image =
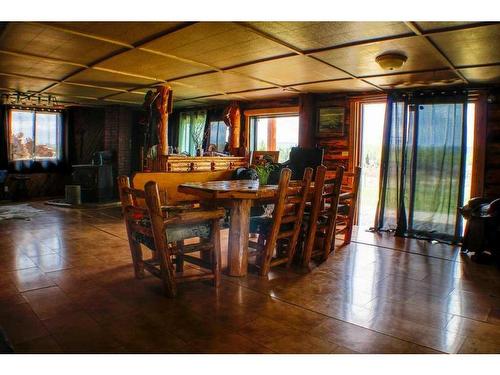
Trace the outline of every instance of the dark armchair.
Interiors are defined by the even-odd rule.
[[[476,197],[469,200],[467,204],[459,209],[460,214],[467,220],[464,236],[462,243],[462,249],[464,252],[471,251],[475,252],[477,257],[485,251],[492,253],[500,254],[500,198],[495,199],[479,197]]]

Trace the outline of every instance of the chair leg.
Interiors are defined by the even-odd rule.
[[[261,266],[259,274],[262,276],[267,276],[269,272],[273,253],[274,251],[274,246],[277,244],[273,244],[272,241],[267,241],[264,247],[264,250],[262,256]]]
[[[176,272],[183,272],[184,268],[184,256],[183,252],[184,242],[182,239],[181,241],[177,241],[177,245],[176,264]]]
[[[344,237],[344,242],[343,242],[345,245],[350,244],[352,236],[353,225],[353,221],[352,218],[349,218],[346,225]]]
[[[129,245],[131,253],[134,270],[135,278],[140,279],[144,278],[145,274],[144,273],[144,265],[142,253],[142,249],[140,244],[134,240],[129,236]]]
[[[263,254],[265,246],[265,236],[260,234],[258,235],[257,246],[257,252],[255,264],[259,265],[259,267],[261,266],[263,259]]]
[[[158,249],[160,263],[161,277],[165,292],[168,297],[175,297],[177,292],[176,284],[175,280],[174,271],[174,267],[170,257],[168,253],[165,247]]]
[[[212,244],[212,271],[214,275],[213,284],[217,289],[220,285],[221,273],[221,254],[220,233],[219,222],[215,219],[212,223],[212,232],[211,236]]]
[[[326,261],[332,251],[332,246],[334,249],[335,243],[336,221],[336,217],[334,217],[329,220],[335,220],[335,223],[333,224],[333,228],[329,229],[327,232],[326,236],[323,243],[324,247],[323,248],[323,253],[321,261]]]

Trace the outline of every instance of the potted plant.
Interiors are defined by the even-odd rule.
[[[266,185],[270,174],[277,166],[273,164],[269,163],[261,163],[263,164],[258,164],[253,166],[257,174],[259,179],[259,183],[262,185]]]

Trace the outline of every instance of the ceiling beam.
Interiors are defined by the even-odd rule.
[[[440,56],[446,63],[449,67],[464,83],[469,84],[469,81],[463,75],[454,65],[444,52],[426,35],[423,32],[415,22],[409,21],[404,21],[405,25],[412,31],[417,35],[422,37],[431,48],[440,55]]]

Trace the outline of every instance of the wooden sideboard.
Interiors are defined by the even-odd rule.
[[[215,171],[232,170],[241,167],[247,167],[249,163],[248,157],[238,157],[234,156],[220,157],[213,156],[193,157],[174,155],[167,155],[165,156],[160,156],[156,159],[146,159],[146,165],[147,169],[152,172],[165,172],[208,171]]]

